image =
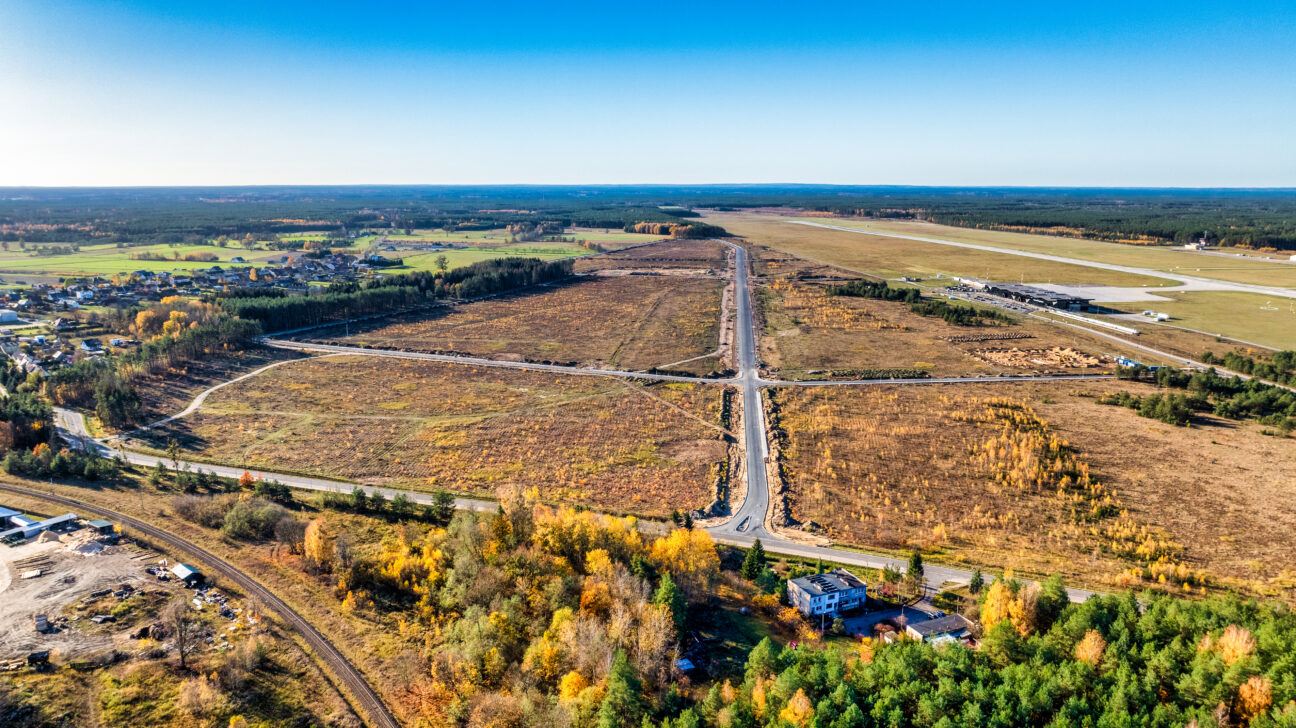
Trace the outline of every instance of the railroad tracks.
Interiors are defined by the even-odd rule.
[[[157,541],[194,556],[212,570],[231,580],[272,610],[301,636],[321,658],[360,706],[370,725],[380,728],[399,728],[399,723],[357,669],[329,640],[291,607],[267,588],[220,557],[182,538],[144,522],[117,512],[70,498],[40,491],[1,483],[0,491],[61,504],[113,520]]]

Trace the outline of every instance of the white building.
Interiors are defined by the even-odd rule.
[[[867,586],[863,581],[845,569],[837,569],[832,571],[805,577],[799,577],[788,581],[788,596],[793,605],[807,616],[829,615],[834,616],[843,611],[863,606],[867,598]]]

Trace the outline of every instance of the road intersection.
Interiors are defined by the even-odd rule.
[[[734,385],[742,391],[745,497],[725,522],[705,528],[719,542],[745,547],[760,539],[765,549],[772,553],[867,568],[891,567],[903,572],[907,563],[902,559],[852,550],[802,543],[773,533],[766,524],[770,511],[769,450],[761,390],[767,387],[798,386],[861,386],[885,384],[922,384],[1033,381],[1056,379],[1103,378],[1110,375],[1047,375],[1029,376],[800,381],[767,380],[760,377],[757,353],[757,328],[753,311],[746,248],[720,239],[732,251],[737,307],[735,357],[739,373],[731,378],[709,378],[523,362],[305,342],[266,337],[265,345],[329,356],[375,356],[581,375],[646,380]],[[420,506],[434,502],[429,494],[291,474],[181,460],[133,451],[113,442],[118,438],[94,438],[89,434],[82,414],[56,407],[56,426],[66,440],[139,466],[199,469],[222,477],[238,478],[245,473],[300,489],[349,493],[359,486],[367,495],[380,494],[389,500],[399,495]],[[162,425],[196,412],[211,392],[296,360],[273,363],[205,390],[179,413],[139,428],[136,433]],[[968,570],[929,564],[924,571],[929,588],[948,584],[966,583],[973,574]],[[493,501],[455,497],[455,508],[490,512],[499,506]],[[1074,600],[1083,600],[1093,593],[1082,590],[1070,590]]]

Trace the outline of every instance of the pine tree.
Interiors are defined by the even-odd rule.
[[[662,573],[660,584],[653,597],[653,604],[666,606],[669,610],[677,631],[682,630],[686,621],[687,604],[683,594],[672,579],[669,571]]]
[[[905,574],[905,579],[915,591],[921,588],[925,580],[925,570],[921,554],[915,551],[910,556]]]
[[[694,526],[693,518],[692,517],[691,512],[685,512],[683,515],[683,527],[688,530],[692,530]]]
[[[630,665],[624,651],[617,650],[607,680],[606,696],[598,712],[598,728],[638,728],[643,712],[642,685],[634,670]]]
[[[976,569],[973,574],[969,583],[969,592],[974,595],[979,593],[984,587],[984,579],[980,569]]]
[[[760,540],[756,539],[750,549],[748,550],[740,571],[742,577],[748,580],[754,580],[765,568],[766,555]]]

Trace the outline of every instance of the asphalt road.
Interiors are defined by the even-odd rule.
[[[922,242],[1017,256],[1164,279],[1175,280],[1191,285],[1194,290],[1221,290],[1245,292],[1287,298],[1296,298],[1296,289],[1240,283],[1183,274],[1177,272],[1112,264],[1041,253],[991,246],[951,241],[942,239],[882,232],[806,221],[789,221],[790,223],[846,232]]]
[[[767,386],[825,386],[890,383],[928,384],[943,381],[930,379],[894,380],[858,380],[854,382],[776,382],[761,379],[758,373],[756,351],[756,330],[749,287],[746,251],[740,246],[720,240],[735,252],[735,276],[738,311],[736,342],[740,375],[735,379],[742,389],[746,477],[746,497],[728,521],[707,529],[717,541],[742,546],[750,546],[758,537],[767,552],[877,569],[889,566],[903,572],[908,568],[906,560],[848,550],[802,544],[779,537],[765,528],[764,521],[769,511],[770,491],[767,472],[768,446],[760,389]],[[972,571],[930,564],[923,569],[926,586],[933,590],[947,583],[966,583],[972,578]],[[986,381],[1030,381],[1057,377],[1002,377],[996,378],[942,380],[950,382]],[[1072,601],[1084,601],[1095,593],[1086,590],[1068,589]]]
[[[110,520],[119,525],[128,527],[148,538],[195,557],[213,572],[224,576],[272,610],[303,638],[341,681],[360,704],[371,725],[387,728],[399,728],[399,724],[361,674],[331,642],[296,611],[257,581],[226,561],[193,543],[139,520],[114,511],[69,498],[22,487],[0,484],[0,491],[60,504]]]

